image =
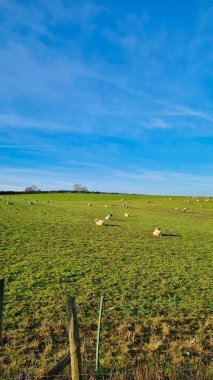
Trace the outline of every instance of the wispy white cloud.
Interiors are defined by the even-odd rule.
[[[44,150],[47,151],[45,150],[50,150],[50,147],[48,146],[36,146],[30,145],[32,146],[28,145],[18,145],[12,144],[10,145],[0,145],[0,149],[13,149],[18,150],[16,149],[21,150],[31,150],[33,151],[38,150],[42,150],[40,151]]]
[[[0,128],[10,127],[28,129],[39,129],[49,131],[47,130],[54,131],[78,131],[78,128],[73,127],[73,126],[50,122],[42,120],[39,120],[11,114],[0,114]]]

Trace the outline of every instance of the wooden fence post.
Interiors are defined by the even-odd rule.
[[[67,311],[68,327],[68,331],[70,346],[71,369],[71,372],[72,380],[78,380],[82,378],[81,364],[80,351],[80,343],[78,329],[78,325],[76,308],[75,299],[74,297],[70,297],[67,302]]]
[[[3,303],[4,287],[4,278],[2,277],[0,277],[0,341],[2,340],[3,324]]]
[[[98,373],[99,369],[99,351],[100,337],[101,321],[102,314],[103,302],[103,297],[104,299],[103,295],[101,296],[100,307],[99,313],[98,326],[97,336],[96,351],[96,359],[95,372]]]

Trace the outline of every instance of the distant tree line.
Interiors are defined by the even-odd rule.
[[[114,192],[92,191],[89,191],[87,187],[80,184],[74,184],[73,186],[73,190],[43,190],[39,189],[36,185],[32,185],[25,188],[25,190],[21,191],[14,191],[8,190],[10,191],[4,190],[0,190],[0,194],[3,195],[22,194],[29,193],[27,194],[34,193],[79,193],[85,193],[104,194],[124,194],[126,193]]]

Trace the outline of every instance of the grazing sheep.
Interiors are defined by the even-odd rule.
[[[101,226],[105,224],[105,221],[103,220],[95,219],[95,221],[96,225]]]
[[[30,205],[31,205],[35,204],[31,201],[28,201],[29,206]]]
[[[7,201],[7,205],[13,205],[13,202],[9,201]]]
[[[88,204],[89,207],[93,205],[89,203]]]
[[[128,215],[130,214],[126,213],[123,215],[128,218],[130,216]]]
[[[105,208],[108,208],[107,204],[106,206],[105,204]]]
[[[161,235],[161,230],[158,228],[156,228],[153,232],[153,236],[158,237],[162,236]]]
[[[37,203],[39,201],[36,199],[35,198],[34,203]]]
[[[112,218],[112,214],[110,214],[106,216],[105,219],[106,220],[111,220]]]
[[[182,212],[186,212],[187,210],[187,208],[185,208],[181,209]]]

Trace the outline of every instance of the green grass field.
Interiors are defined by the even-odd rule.
[[[13,206],[6,206],[6,195],[0,200],[0,274],[5,277],[4,320],[3,342],[1,346],[0,367],[0,379],[23,379],[27,375],[38,376],[48,369],[69,350],[66,322],[66,300],[68,296],[76,296],[80,329],[82,357],[85,372],[92,372],[94,368],[96,336],[100,295],[104,294],[104,306],[101,335],[100,364],[102,371],[130,371],[141,365],[157,369],[167,375],[167,379],[174,379],[178,370],[188,373],[203,373],[200,378],[213,379],[213,370],[211,366],[213,340],[212,336],[213,252],[213,199],[200,198],[200,203],[189,197],[165,197],[98,194],[36,194],[36,195],[12,195]],[[102,227],[95,226],[95,218],[103,219],[110,212],[114,218]],[[152,237],[152,231],[158,225],[164,235],[159,238]],[[37,204],[29,205],[23,198],[38,199]],[[122,207],[124,198],[129,206],[128,210]],[[187,206],[186,214],[179,210]],[[129,212],[129,218],[124,217],[125,212]],[[88,202],[92,203],[92,207],[88,207]],[[51,199],[54,203],[46,203]]]

